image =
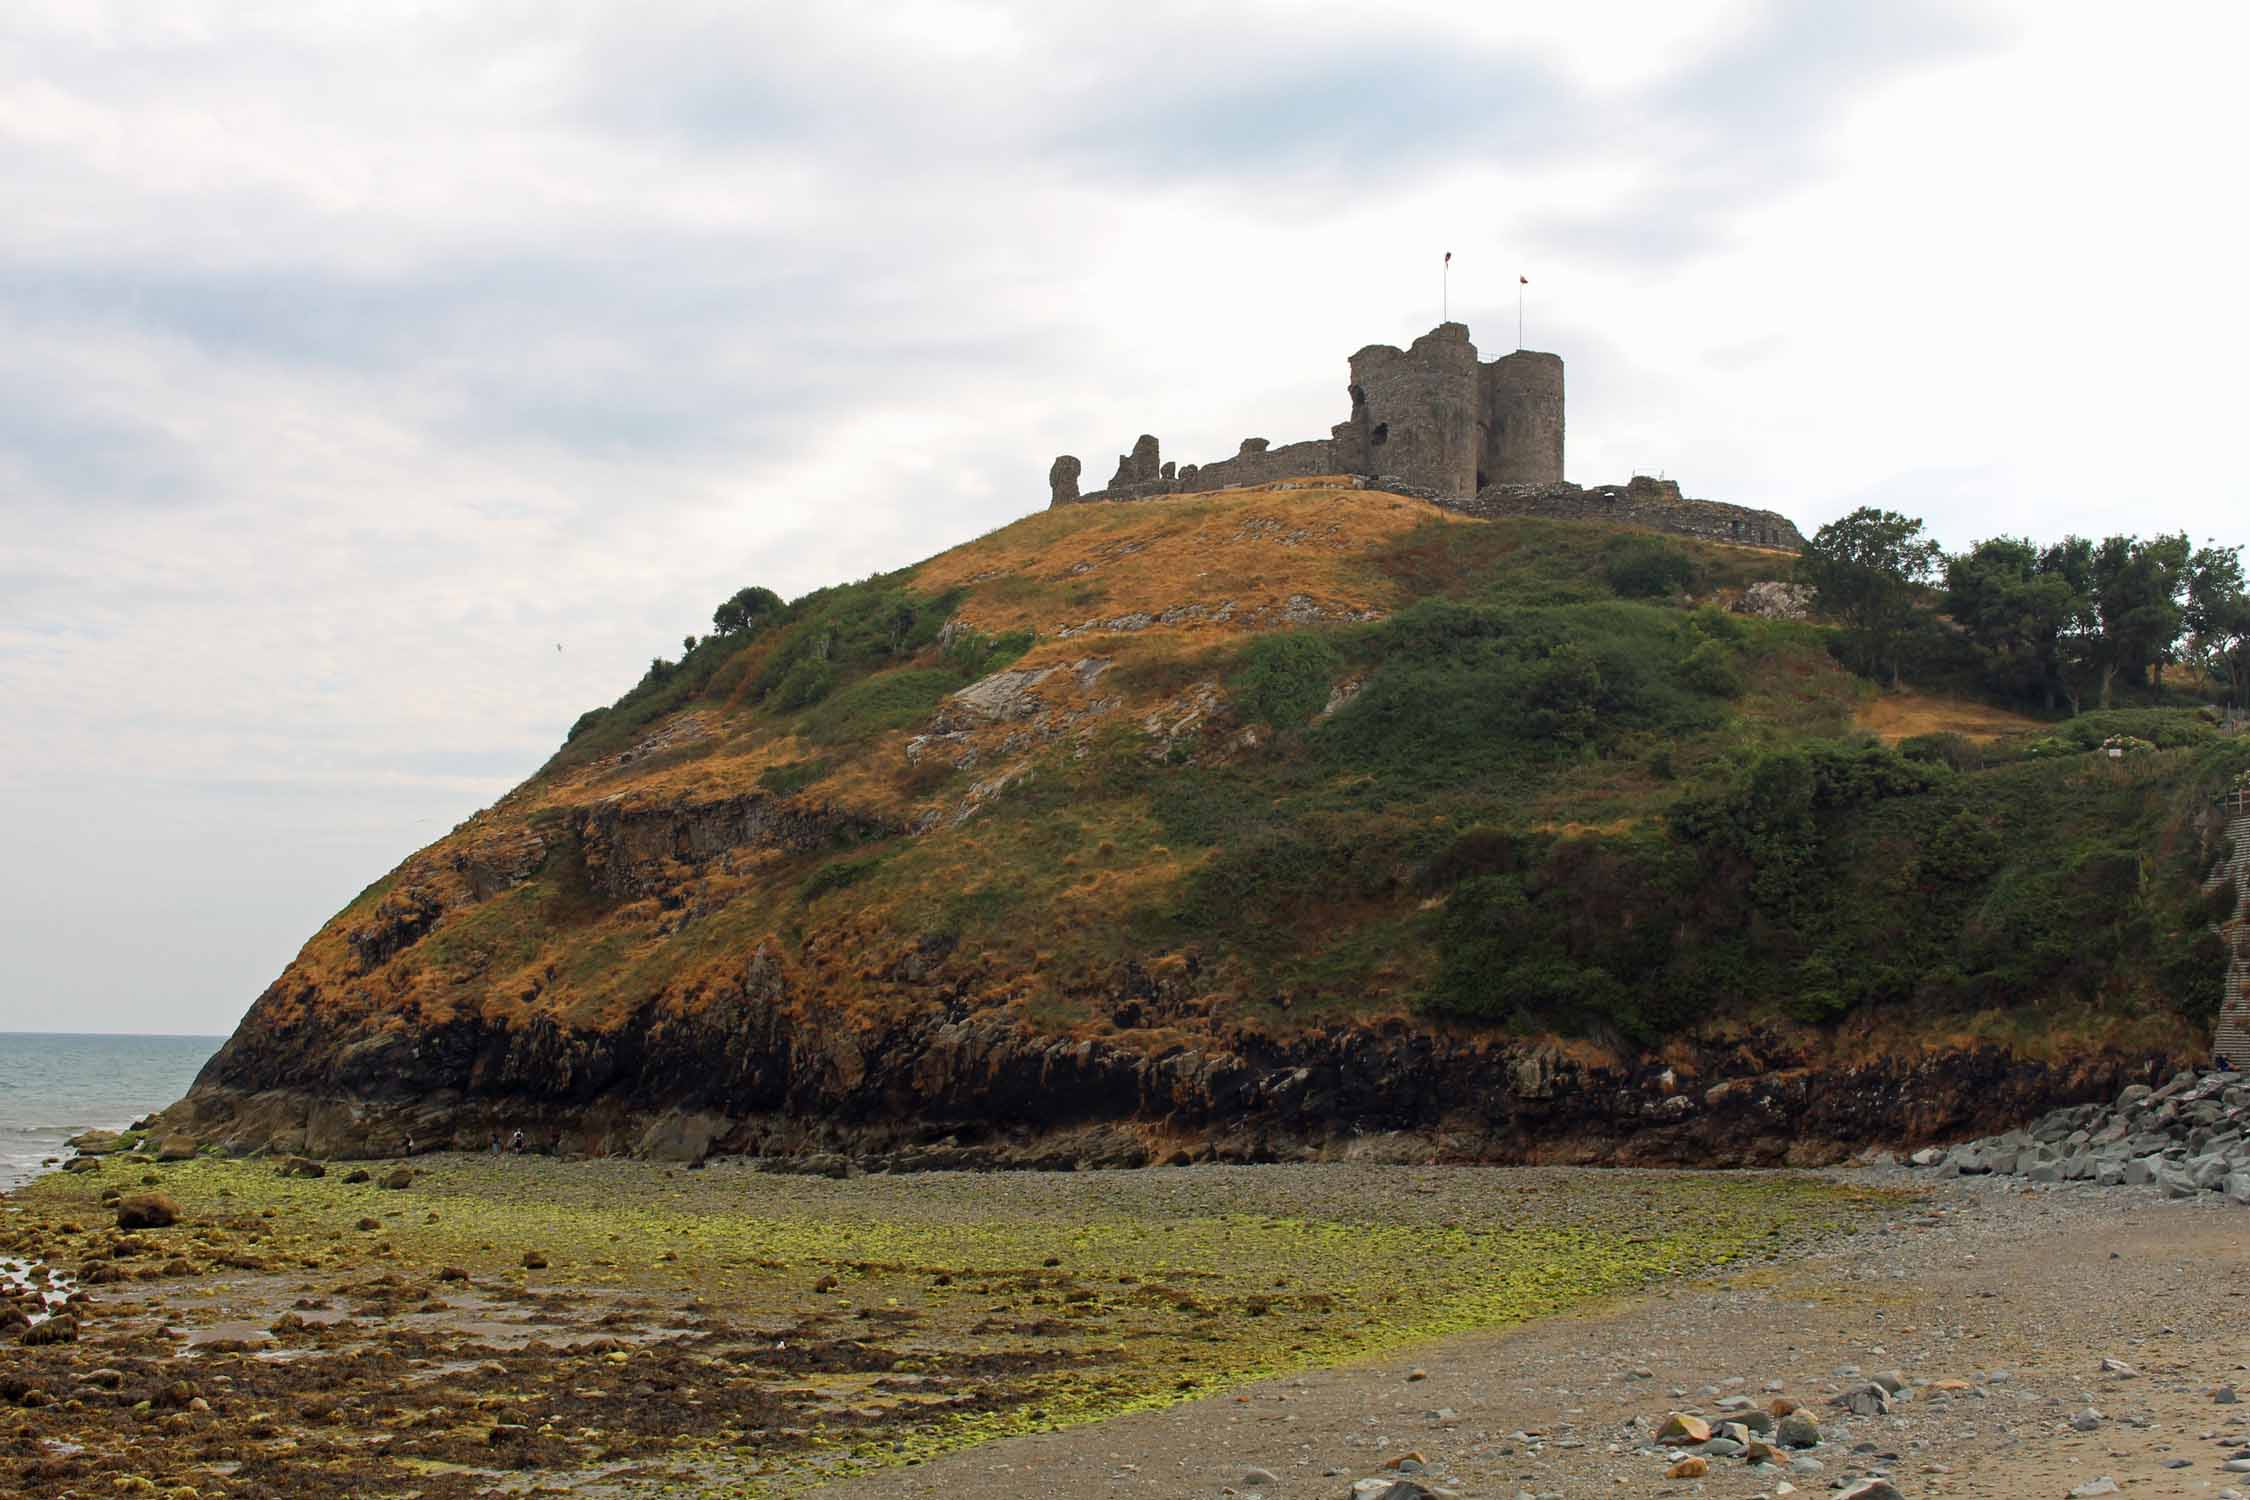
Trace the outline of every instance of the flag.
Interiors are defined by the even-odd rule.
[[[1528,278],[1523,276],[1519,275],[1519,284],[1528,285]]]
[[[1449,251],[1444,253],[1444,263],[1449,265],[1452,257],[1452,252]]]

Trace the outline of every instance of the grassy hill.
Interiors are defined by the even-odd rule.
[[[740,1122],[839,1114],[910,1129],[1056,1122],[1037,1090],[1093,1089],[1068,1116],[1180,1129],[1190,1094],[1238,1129],[1293,1067],[1334,1072],[1330,1126],[1358,1107],[1341,1037],[1557,1067],[1630,1080],[1649,1068],[1771,1076],[1952,1052],[2036,1065],[2023,1101],[2204,1050],[2226,953],[2211,929],[2236,896],[2205,891],[2224,836],[2211,797],[2250,757],[2190,710],[2149,708],[2044,724],[1963,704],[1885,698],[1835,664],[1823,626],[1730,613],[1744,586],[1791,574],[1791,555],[1551,520],[1474,521],[1386,493],[1310,486],[1046,511],[898,573],[820,591],[698,646],[584,720],[539,774],[368,889],[305,946],[183,1107],[209,1136],[337,1147],[321,1109],[376,1100],[436,1135],[532,1116],[565,1138],[629,1147],[655,1115],[697,1115],[696,1140],[780,1141]],[[1158,1076],[1185,1056],[1205,1069],[1185,1094]],[[1396,1088],[1352,1122],[1399,1124]],[[2121,760],[2091,752],[2117,733],[2149,744]],[[1211,1058],[1231,1058],[1250,1082],[1213,1081]]]

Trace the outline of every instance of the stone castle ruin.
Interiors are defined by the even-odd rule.
[[[1073,455],[1059,456],[1048,471],[1052,505],[1097,501],[1127,501],[1345,475],[1367,486],[1413,496],[1477,516],[1530,515],[1607,521],[1760,546],[1801,550],[1805,540],[1792,523],[1777,513],[1682,497],[1676,483],[1639,476],[1624,484],[1584,488],[1564,480],[1564,366],[1558,354],[1522,350],[1482,362],[1464,324],[1445,321],[1403,350],[1387,345],[1367,345],[1349,358],[1351,414],[1325,437],[1273,447],[1265,438],[1246,438],[1232,458],[1182,466],[1162,460],[1157,437],[1141,435],[1104,488],[1080,493],[1081,462]]]

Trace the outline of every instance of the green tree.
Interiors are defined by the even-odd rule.
[[[778,615],[785,607],[781,598],[770,589],[752,586],[740,590],[716,608],[711,621],[719,634],[735,634],[755,628],[762,621]]]
[[[2225,703],[2250,709],[2250,585],[2246,583],[2240,548],[2206,547],[2195,552],[2188,563],[2181,660],[2219,685]]]
[[[2070,639],[2086,630],[2091,608],[2084,563],[2091,545],[2074,538],[2043,551],[2028,539],[2001,537],[1980,542],[1946,561],[1944,611],[1986,655],[1988,678],[1996,689],[2014,696],[2039,699],[2050,712],[2072,691],[2066,670]]]
[[[1887,671],[1896,687],[1901,679],[1900,644],[1911,624],[1919,588],[1933,577],[1942,552],[1936,542],[1923,536],[1923,521],[1872,507],[1864,507],[1819,529],[1799,563],[1802,578],[1816,590],[1821,611],[1845,624],[1847,654],[1854,668],[1873,676]]]
[[[2120,679],[2137,688],[2161,684],[2161,667],[2170,660],[2185,626],[2184,598],[2190,558],[2188,538],[2177,533],[2147,540],[2117,535],[2102,540],[2092,554],[2092,594],[2102,636],[2099,685],[2101,706],[2109,707],[2114,684]]]

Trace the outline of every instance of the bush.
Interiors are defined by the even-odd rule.
[[[823,699],[834,687],[837,673],[831,663],[823,657],[808,655],[793,664],[768,691],[767,700],[776,707],[785,710],[806,707]]]
[[[961,673],[943,668],[903,668],[867,676],[827,696],[806,719],[803,732],[807,739],[820,744],[844,744],[927,720],[949,694],[964,683]],[[776,696],[788,693],[789,684],[785,679]]]
[[[758,778],[760,788],[778,796],[791,796],[819,780],[827,774],[829,767],[825,760],[813,759],[771,766],[762,770]]]
[[[1280,727],[1301,726],[1324,707],[1342,665],[1335,647],[1322,636],[1300,630],[1255,638],[1244,653],[1243,665],[1229,679],[1230,692],[1247,719]]]
[[[850,887],[872,875],[890,857],[886,852],[858,858],[838,859],[823,866],[804,881],[799,890],[799,903],[809,904],[823,895]]]
[[[1736,698],[1744,691],[1738,652],[1716,640],[1705,640],[1688,651],[1681,663],[1680,673],[1683,683],[1695,691],[1721,698]]]
[[[1690,591],[1697,575],[1694,562],[1676,547],[1653,537],[1619,536],[1605,547],[1604,577],[1611,589],[1621,597],[1639,599],[1668,597]]]

